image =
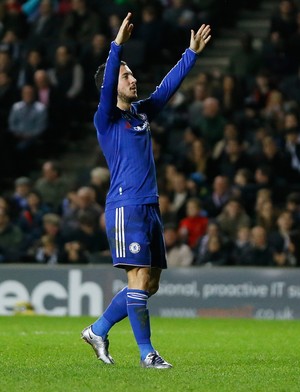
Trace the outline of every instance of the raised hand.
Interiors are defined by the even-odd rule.
[[[211,30],[209,25],[202,24],[198,31],[195,34],[194,30],[191,30],[190,49],[199,54],[205,47],[211,38],[210,34]]]
[[[130,21],[132,14],[131,15],[130,11],[124,19],[121,25],[117,35],[115,39],[115,42],[119,45],[123,44],[124,43],[129,40],[130,37],[133,29],[133,25]]]

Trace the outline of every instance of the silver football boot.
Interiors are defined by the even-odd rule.
[[[172,365],[164,360],[159,354],[156,350],[155,352],[151,353],[150,352],[144,360],[141,360],[140,365],[144,368],[152,368],[163,369],[172,368]]]
[[[97,358],[104,362],[106,364],[114,364],[114,360],[113,359],[110,355],[108,351],[109,345],[109,340],[96,335],[93,332],[91,326],[88,326],[83,330],[81,334],[81,338],[87,343],[91,345],[96,354]]]

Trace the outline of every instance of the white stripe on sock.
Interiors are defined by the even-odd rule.
[[[134,292],[130,292],[128,293],[127,291],[127,297],[132,299],[141,300],[139,301],[144,301],[148,300],[148,295],[146,294],[138,293]]]

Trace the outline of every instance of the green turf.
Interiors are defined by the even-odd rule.
[[[104,365],[97,360],[91,348],[80,339],[80,331],[94,319],[86,317],[76,318],[56,318],[32,316],[16,316],[12,317],[0,317],[0,391],[58,392],[63,391],[81,392],[90,391],[116,392],[163,391],[231,391],[264,391],[300,391],[300,368],[299,339],[300,321],[219,320],[197,319],[152,319],[153,342],[163,356],[175,366],[167,370],[143,369],[139,367],[139,355],[127,320],[114,327],[110,334],[111,353],[116,362],[115,366]]]

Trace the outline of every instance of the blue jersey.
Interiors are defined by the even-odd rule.
[[[132,103],[129,111],[120,110],[117,106],[117,89],[122,47],[112,42],[106,65],[101,92],[101,99],[94,117],[94,122],[97,132],[98,140],[106,159],[111,176],[110,181],[110,188],[106,200],[106,210],[128,205],[149,204],[158,203],[158,193],[155,166],[152,148],[150,128],[149,124],[155,116],[164,106],[179,87],[184,78],[196,62],[197,54],[190,49],[186,49],[180,60],[165,77],[149,98]]]

